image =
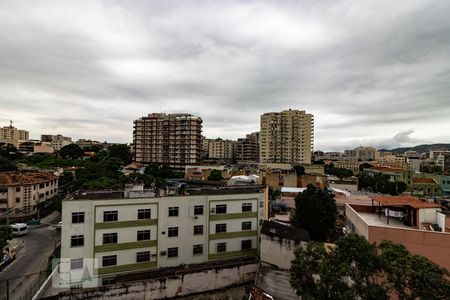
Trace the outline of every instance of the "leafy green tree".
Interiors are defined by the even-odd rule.
[[[20,158],[21,155],[20,154],[18,150],[14,145],[7,143],[0,143],[0,157],[2,157],[10,161],[14,161]]]
[[[208,180],[216,181],[220,181],[223,180],[222,172],[219,170],[212,170],[209,175]]]
[[[109,155],[109,157],[114,157],[118,158],[122,160],[123,164],[127,164],[131,163],[131,154],[129,146],[125,144],[113,144],[115,145],[111,145],[108,149]]]
[[[402,182],[391,182],[388,175],[380,174],[376,174],[372,176],[365,173],[363,173],[358,176],[359,177],[358,184],[360,189],[367,189],[373,192],[393,195],[397,195],[402,193],[407,189],[406,183]]]
[[[295,251],[295,259],[291,262],[290,282],[295,291],[305,299],[389,299],[392,293],[396,293],[400,299],[410,300],[415,299],[446,299],[450,292],[449,272],[433,263],[424,257],[410,254],[404,246],[391,242],[384,241],[378,245],[374,243],[370,243],[363,237],[351,234],[340,238],[334,248],[326,249],[323,244],[315,242],[309,243],[306,249],[301,248]]]
[[[183,178],[184,174],[180,172],[177,172],[171,169],[169,166],[165,165],[151,164],[145,168],[144,174],[151,175],[155,177],[156,178],[166,179]]]
[[[81,147],[76,144],[71,144],[64,146],[59,152],[59,154],[62,158],[76,160],[74,159],[78,159],[82,157],[84,152],[81,148]]]
[[[445,295],[450,295],[450,282],[444,277],[449,275],[448,271],[433,263],[423,256],[415,255],[411,255],[403,245],[394,243],[389,241],[384,241],[380,243],[379,248],[381,251],[381,257],[386,275],[387,279],[387,286],[392,290],[396,292],[400,299],[411,300],[418,299],[444,299]]]
[[[7,240],[8,240],[12,239],[12,230],[10,226],[0,226],[0,249],[1,251],[6,244],[7,244]]]
[[[308,185],[307,189],[303,192],[298,194],[295,200],[296,206],[296,216],[294,221],[295,225],[308,231],[312,240],[319,241],[324,241],[335,231],[335,227],[337,211],[336,203],[334,199],[334,195],[324,190],[319,189],[312,185]]]
[[[368,169],[373,167],[374,166],[368,163],[364,163],[360,165],[359,166],[359,171],[362,172],[363,172],[364,169]]]
[[[128,175],[126,179],[126,183],[140,184],[144,184],[144,188],[148,189],[149,188],[154,184],[155,184],[155,178],[151,175],[142,174],[138,173],[133,173],[129,175]]]
[[[303,166],[297,165],[293,167],[293,169],[296,173],[297,176],[305,175],[305,168]]]
[[[7,159],[2,157],[0,157],[0,172],[12,171],[16,171],[18,170],[17,166],[12,163]]]

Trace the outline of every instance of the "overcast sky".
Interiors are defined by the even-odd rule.
[[[313,113],[315,118],[315,149],[328,151],[349,148],[363,144],[389,148],[429,142],[450,142],[450,0],[359,1],[64,1],[6,1],[0,0],[0,125],[7,125],[12,118],[16,127],[29,130],[32,138],[39,138],[41,134],[61,134],[73,137],[115,142],[132,142],[132,121],[151,112],[187,112],[203,117],[203,133],[208,137],[237,138],[259,129],[259,118],[262,113],[292,108]]]

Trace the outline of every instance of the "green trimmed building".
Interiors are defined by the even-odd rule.
[[[131,198],[121,191],[113,192],[94,192],[80,193],[63,201],[61,252],[62,262],[60,266],[62,273],[70,274],[71,283],[76,285],[83,273],[86,267],[105,283],[115,275],[183,265],[202,264],[212,261],[257,257],[259,252],[259,233],[267,206],[267,194],[265,186],[250,186],[246,187],[224,187],[212,190],[205,189],[189,191],[189,195],[158,197],[143,197]]]

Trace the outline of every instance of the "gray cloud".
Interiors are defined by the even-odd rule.
[[[315,115],[315,149],[329,150],[376,141],[380,145],[396,146],[423,141],[444,142],[449,139],[450,91],[450,22],[447,15],[450,5],[447,1],[375,1],[324,1],[310,3],[294,1],[275,2],[230,1],[225,4],[220,1],[109,1],[57,1],[28,3],[16,1],[2,1],[0,14],[0,124],[14,118],[18,127],[29,129],[35,138],[44,133],[60,133],[76,137],[125,142],[131,142],[133,120],[150,112],[192,112],[204,118],[204,133],[211,137],[236,138],[258,129],[260,113],[291,108],[303,109]],[[407,132],[406,137],[415,136],[414,140],[391,138],[400,132]]]

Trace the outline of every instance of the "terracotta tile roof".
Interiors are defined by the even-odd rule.
[[[59,177],[50,172],[0,172],[0,186],[13,186],[31,184],[35,184],[49,181],[57,179]]]
[[[372,197],[373,200],[384,206],[410,206],[417,209],[420,208],[438,208],[441,206],[440,205],[433,203],[429,203],[421,200],[416,197],[410,196],[378,196],[376,197]]]
[[[434,179],[430,178],[413,178],[413,183],[422,184],[437,184],[437,183]]]

